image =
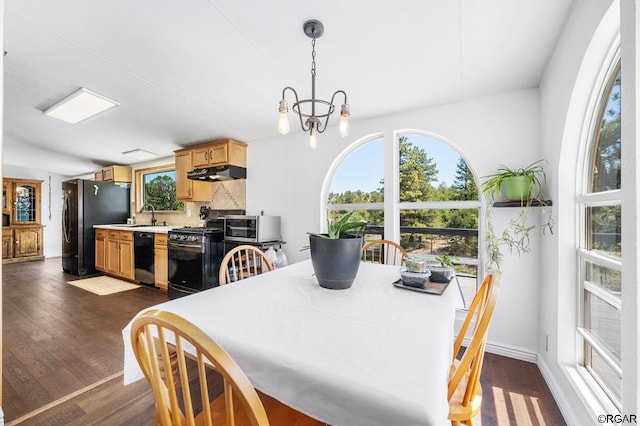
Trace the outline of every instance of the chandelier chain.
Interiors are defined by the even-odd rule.
[[[316,64],[315,59],[316,55],[315,48],[316,40],[315,33],[314,31],[314,36],[312,39],[312,60],[311,71],[311,75],[315,77],[316,75]]]

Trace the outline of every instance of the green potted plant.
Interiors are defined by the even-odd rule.
[[[543,191],[546,180],[546,176],[543,165],[547,160],[539,160],[526,167],[514,169],[501,165],[496,172],[485,177],[481,189],[486,201],[485,215],[486,225],[486,243],[488,258],[487,268],[499,268],[502,258],[502,247],[508,248],[510,252],[515,252],[519,255],[529,251],[530,232],[536,227],[528,223],[528,214],[533,202],[541,206],[547,205],[543,199]],[[520,208],[517,217],[510,220],[507,226],[501,233],[497,233],[492,222],[494,203],[502,201],[517,201],[516,206]],[[552,224],[550,214],[543,229],[548,228],[552,233]]]
[[[435,258],[436,263],[431,263],[427,266],[431,273],[430,281],[434,282],[443,283],[447,283],[453,278],[455,271],[454,272],[453,262],[459,259],[455,257],[451,257],[446,254],[442,254]]]
[[[534,199],[538,200],[542,192],[544,184],[546,183],[546,176],[542,163],[546,160],[539,160],[524,168],[514,169],[501,165],[495,173],[484,177],[484,181],[482,185],[482,192],[492,201],[526,201]]]
[[[345,289],[350,288],[358,272],[362,253],[363,233],[367,222],[351,219],[355,211],[351,211],[332,221],[328,219],[328,228],[326,234],[309,233],[311,258],[316,278],[321,287],[331,289]]]

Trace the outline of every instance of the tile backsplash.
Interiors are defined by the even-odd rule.
[[[210,183],[212,188],[211,198],[211,202],[186,202],[186,210],[183,212],[156,212],[157,223],[161,225],[166,222],[166,225],[187,226],[197,226],[199,223],[199,211],[201,206],[207,206],[214,210],[241,209],[246,211],[246,180],[242,179]],[[151,222],[151,212],[135,212],[136,222],[146,224]],[[132,204],[131,211],[135,211],[135,205]]]

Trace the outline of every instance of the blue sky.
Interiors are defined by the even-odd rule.
[[[361,190],[365,192],[369,192],[381,187],[380,182],[384,174],[383,157],[383,142],[381,138],[360,147],[341,163],[334,176],[330,192],[341,193],[347,190]],[[457,152],[444,143],[430,137],[417,135],[407,135],[413,144],[426,150],[428,156],[434,158],[437,165],[439,182],[445,182],[448,186],[454,181],[456,165],[459,157]]]

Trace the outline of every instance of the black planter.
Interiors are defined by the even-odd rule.
[[[447,283],[453,278],[454,274],[454,269],[451,267],[429,266],[428,267],[431,273],[429,280],[432,282],[443,283]]]
[[[350,287],[355,279],[359,268],[362,254],[362,237],[344,236],[338,239],[326,239],[320,238],[310,235],[310,247],[312,263],[316,277],[320,286],[329,289],[346,289]]]

